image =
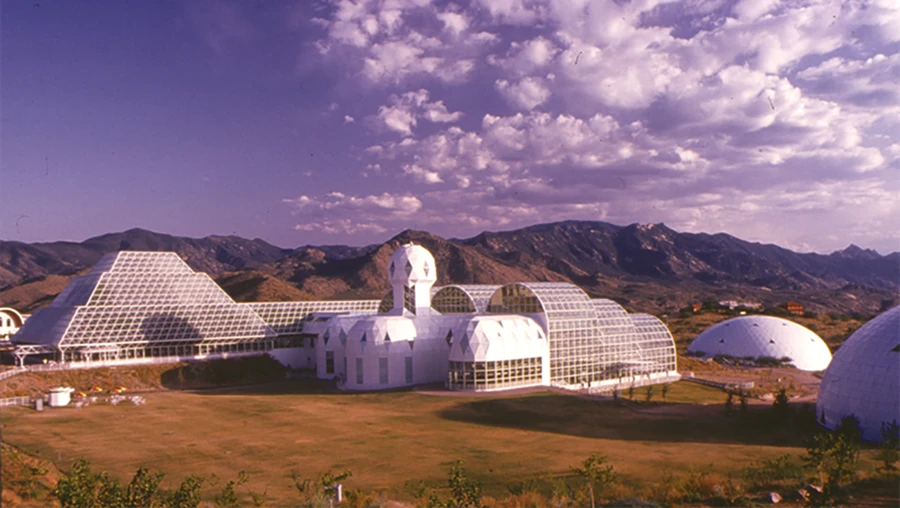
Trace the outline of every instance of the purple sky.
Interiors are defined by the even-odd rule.
[[[511,0],[431,3],[421,0],[76,2],[40,0],[2,3],[0,239],[24,241],[76,240],[135,227],[192,237],[220,234],[259,237],[282,247],[328,243],[364,244],[384,240],[406,228],[423,229],[450,238],[565,219],[601,220],[618,224],[663,222],[680,231],[726,232],[748,240],[775,243],[795,250],[828,252],[853,243],[885,253],[900,249],[900,12],[897,1],[587,1]]]

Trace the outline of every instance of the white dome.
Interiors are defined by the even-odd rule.
[[[462,322],[452,330],[450,356],[451,361],[498,361],[520,358],[543,357],[547,355],[549,346],[542,328],[529,317],[509,315],[499,316],[488,316],[482,315]]]
[[[434,258],[430,252],[422,246],[411,244],[407,244],[399,247],[392,256],[388,266],[389,281],[391,285],[400,284],[409,286],[413,284],[429,283],[433,284],[437,280],[436,265]]]
[[[688,347],[688,352],[701,353],[707,356],[726,355],[738,358],[753,357],[790,358],[793,365],[800,370],[811,371],[825,370],[831,360],[831,354],[828,347],[817,334],[797,323],[784,319],[768,316],[744,316],[723,321],[700,333]]]
[[[822,424],[831,429],[835,428],[843,417],[853,415],[858,418],[864,439],[871,441],[881,441],[881,424],[885,422],[900,421],[900,305],[882,314],[864,325],[847,339],[836,352],[833,360],[823,376],[819,389],[817,403],[817,414]]]
[[[388,343],[408,342],[416,340],[417,333],[414,323],[409,318],[398,316],[372,316],[357,321],[347,334],[347,341],[352,345],[347,350],[359,350],[367,346],[378,346]]]

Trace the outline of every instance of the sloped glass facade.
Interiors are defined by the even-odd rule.
[[[270,341],[276,334],[250,307],[237,304],[206,274],[194,272],[176,253],[126,251],[104,256],[88,275],[77,278],[61,293],[47,309],[37,311],[16,337],[16,343],[47,345],[58,349],[61,360],[109,360],[164,356],[191,356],[215,353],[265,350],[271,347]]]
[[[242,305],[246,305],[254,311],[279,335],[294,334],[302,334],[304,324],[316,313],[372,314],[378,311],[379,300],[350,300],[346,301],[314,301],[247,303]]]

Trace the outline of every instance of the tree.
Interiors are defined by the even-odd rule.
[[[297,490],[301,501],[301,505],[306,506],[310,506],[327,505],[327,497],[335,495],[336,485],[341,482],[352,476],[352,472],[348,470],[338,473],[333,473],[329,470],[321,474],[314,480],[302,477],[298,472],[292,470],[291,475],[294,486]]]
[[[665,403],[667,396],[667,394],[669,390],[669,385],[670,384],[666,383],[662,385],[661,390],[661,394],[664,401]]]
[[[480,508],[481,504],[482,488],[479,482],[468,477],[462,460],[457,460],[456,464],[451,467],[448,478],[448,482],[451,494],[450,498],[446,504],[447,508]]]
[[[352,472],[348,470],[338,473],[332,473],[330,470],[320,475],[318,482],[322,488],[326,496],[331,496],[336,495],[336,486],[345,480],[352,476]]]
[[[606,465],[608,458],[605,456],[594,453],[584,460],[581,467],[570,466],[572,472],[583,478],[589,490],[592,508],[596,508],[595,495],[595,491],[602,491],[609,485],[615,481],[617,475],[614,471],[613,465]]]
[[[748,403],[746,394],[741,390],[739,393],[739,397],[740,411],[742,412],[746,412],[748,407]]]
[[[881,427],[881,434],[882,440],[880,444],[878,453],[876,457],[883,462],[881,468],[884,472],[895,471],[898,469],[897,464],[900,459],[900,426],[896,420],[890,423],[884,422]]]
[[[726,414],[730,414],[733,412],[734,406],[734,396],[733,392],[730,391],[726,393],[728,395],[725,402],[725,408]]]
[[[629,388],[628,391],[628,396],[630,400],[633,400],[634,398],[634,391],[635,387],[633,383],[632,383]]]
[[[647,387],[647,388],[645,396],[645,401],[649,403],[652,399],[654,392],[654,387],[651,385]]]
[[[236,480],[229,480],[225,485],[220,493],[215,496],[214,500],[217,507],[224,508],[238,508],[240,505],[240,501],[234,488],[244,484],[250,479],[246,472],[240,471]]]
[[[846,479],[854,475],[858,464],[860,434],[859,421],[851,415],[842,419],[841,423],[834,432],[820,431],[807,443],[807,455],[803,457],[804,462],[818,472],[821,481],[823,485],[826,497],[831,501],[839,500],[840,494],[840,489]]]
[[[99,478],[91,469],[88,461],[83,458],[78,458],[73,465],[58,481],[53,493],[64,508],[76,508],[97,506],[99,494]]]
[[[141,508],[150,508],[158,505],[158,503],[154,503],[154,498],[158,492],[160,483],[166,474],[162,473],[151,474],[147,468],[139,468],[128,486],[125,495],[125,504],[130,507]]]
[[[163,495],[164,505],[168,508],[196,508],[201,503],[201,490],[203,479],[194,475],[188,475],[176,490]]]
[[[779,389],[776,395],[772,406],[775,413],[779,418],[783,418],[787,416],[789,411],[789,399],[786,393],[786,388],[783,387]]]

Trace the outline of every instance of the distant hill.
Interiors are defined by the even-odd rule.
[[[300,289],[324,298],[346,298],[381,297],[389,288],[385,269],[391,256],[399,245],[411,242],[421,245],[431,251],[437,262],[438,284],[459,283],[474,283],[485,284],[524,280],[568,280],[564,275],[538,266],[510,264],[483,253],[473,247],[443,239],[429,233],[407,230],[381,245],[357,257],[333,259],[324,252],[314,247],[303,248],[277,262],[258,267],[258,270],[294,284]]]
[[[36,244],[0,242],[0,303],[29,311],[49,303],[74,274],[90,268],[103,254],[120,250],[171,250],[180,254],[192,268],[210,273],[236,301],[308,300],[314,298],[380,298],[388,289],[385,268],[392,252],[402,243],[413,242],[430,249],[438,262],[439,283],[502,283],[514,281],[573,281],[592,295],[615,299],[633,311],[665,312],[708,299],[755,301],[769,306],[796,299],[815,312],[831,311],[873,314],[896,301],[900,285],[900,252],[886,255],[852,246],[828,255],[792,252],[779,246],[747,242],[726,234],[679,233],[662,224],[619,226],[601,222],[567,221],[502,232],[486,232],[469,239],[443,239],[427,232],[406,230],[383,244],[363,247],[332,246],[307,246],[286,250],[260,240],[215,236],[199,239],[181,238],[138,229],[96,237],[81,243],[60,242]]]
[[[215,277],[216,282],[237,302],[268,302],[291,301],[303,301],[316,300],[315,296],[299,289],[289,283],[252,269],[242,271],[222,273]]]
[[[457,241],[502,258],[516,260],[524,254],[533,259],[551,259],[566,263],[593,274],[645,276],[657,279],[698,280],[702,282],[737,282],[772,288],[794,289],[837,288],[850,284],[861,284],[875,288],[897,290],[900,286],[900,252],[883,257],[873,250],[864,250],[852,245],[844,250],[828,255],[797,253],[774,245],[747,242],[723,233],[713,235],[705,234],[679,233],[662,224],[618,226],[600,222],[567,221],[558,223],[538,225],[514,231],[495,233],[483,233],[473,238]]]
[[[124,232],[108,234],[92,238],[80,243],[62,242],[26,244],[19,242],[0,242],[0,288],[4,288],[49,275],[70,275],[94,265],[105,254],[122,250],[173,251],[178,253],[193,269],[213,274],[251,267],[279,260],[292,251],[276,247],[260,239],[249,240],[235,236],[210,236],[200,239],[186,238],[157,233],[141,229],[132,229]]]

